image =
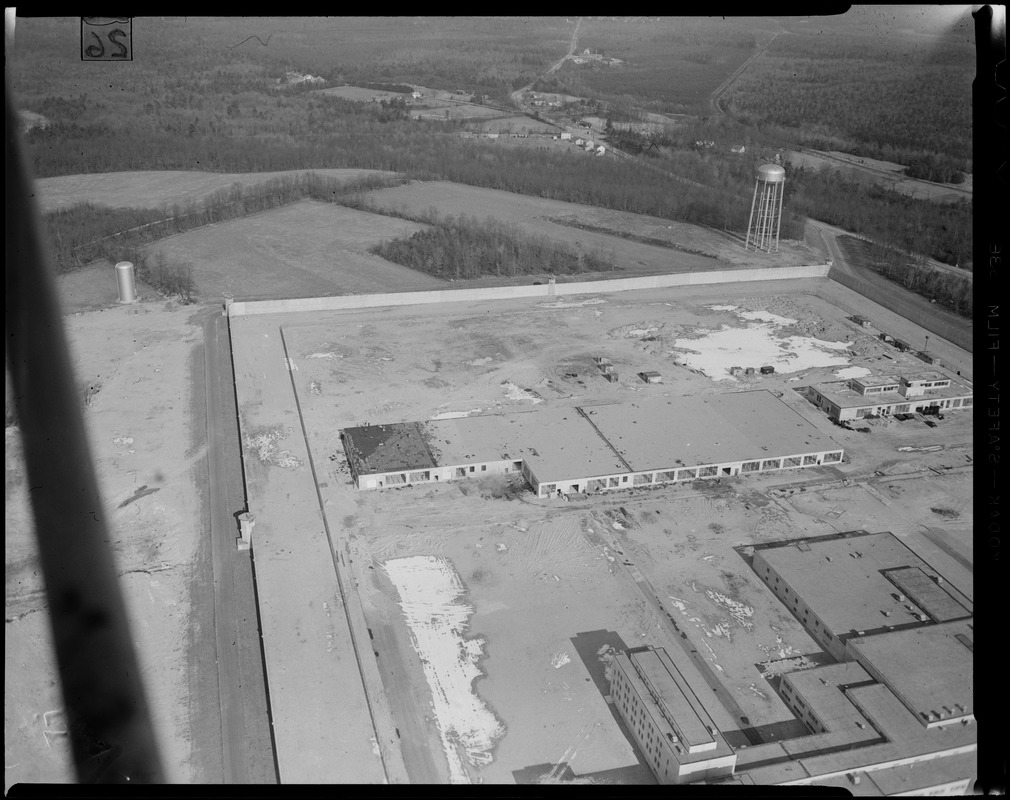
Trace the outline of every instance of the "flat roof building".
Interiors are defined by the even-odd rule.
[[[934,407],[938,410],[954,410],[973,406],[973,392],[970,387],[937,371],[923,371],[903,375],[869,376],[841,381],[826,382],[807,387],[807,398],[838,422],[869,416],[883,416],[900,413],[912,413]]]
[[[614,656],[611,684],[611,696],[616,707],[637,741],[658,781],[663,784],[676,784],[733,774],[736,756],[695,693],[663,648],[639,647]]]
[[[761,390],[722,395],[668,398],[661,396],[639,401],[578,407],[550,407],[510,415],[491,415],[346,429],[342,434],[355,481],[362,490],[425,481],[441,481],[474,476],[520,472],[539,496],[615,489],[838,463],[843,459],[842,449],[769,391]]]
[[[973,720],[973,622],[970,618],[961,620],[853,639],[848,642],[848,649],[875,679],[889,688],[925,728]]]
[[[849,639],[933,623],[938,616],[946,620],[960,607],[962,619],[973,614],[973,603],[889,532],[878,533],[853,532],[756,546],[752,567],[819,643],[838,660],[853,660],[845,644]],[[910,570],[914,570],[933,586],[937,591],[909,593]]]

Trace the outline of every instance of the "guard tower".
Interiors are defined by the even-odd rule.
[[[745,249],[762,250],[766,252],[777,252],[780,232],[785,172],[781,166],[773,164],[765,164],[758,167],[755,174],[756,181],[746,240]]]

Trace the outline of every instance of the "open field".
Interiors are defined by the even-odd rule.
[[[199,296],[203,299],[224,297],[294,297],[373,292],[389,290],[417,290],[441,286],[443,281],[388,262],[367,252],[370,246],[385,239],[410,234],[424,227],[418,223],[314,201],[302,201],[267,212],[191,231],[159,242],[150,247],[172,258],[192,262]]]
[[[338,86],[315,90],[315,94],[338,97],[357,102],[370,102],[375,99],[387,101],[391,100],[409,98],[409,95],[402,93],[355,86]]]
[[[734,746],[797,735],[797,723],[765,676],[781,658],[823,658],[813,640],[753,573],[737,547],[853,528],[890,529],[959,587],[971,583],[971,555],[964,532],[971,528],[971,413],[951,414],[934,430],[917,420],[874,424],[871,434],[837,428],[793,389],[832,378],[846,365],[888,372],[917,369],[922,363],[885,346],[844,318],[852,305],[875,321],[881,314],[873,303],[836,286],[846,310],[816,296],[824,281],[686,288],[565,298],[240,317],[231,320],[243,432],[269,432],[270,447],[256,455],[249,500],[258,518],[257,571],[268,581],[319,555],[289,532],[299,519],[323,514],[351,628],[358,624],[357,655],[367,690],[388,704],[371,716],[382,757],[398,751],[411,781],[529,782],[561,774],[565,763],[581,781],[600,783],[646,783],[652,779],[607,702],[606,647],[663,645],[694,687],[715,683],[722,706],[712,712]],[[485,414],[765,387],[846,450],[845,464],[806,471],[788,471],[713,483],[702,482],[562,501],[507,497],[502,479],[473,480],[373,492],[353,490],[338,432],[343,427],[481,413]],[[401,569],[417,557],[436,563],[461,587],[430,613],[456,615],[452,627],[482,675],[473,683],[472,713],[448,717],[431,693],[460,679],[432,653],[433,641],[415,621],[436,600],[405,593]],[[754,340],[761,325],[771,325],[771,346],[790,351],[802,340],[838,356],[832,363],[727,383],[714,367],[681,365],[685,352],[706,352],[703,341],[711,332],[736,330]],[[264,622],[269,670],[288,676],[313,651],[327,648],[312,639],[280,648],[271,642],[281,631]],[[446,724],[462,730],[490,715],[486,744],[468,755],[445,735]],[[291,598],[260,593],[263,618],[283,627]],[[591,359],[600,353],[611,358],[622,378],[616,385],[602,380]],[[283,495],[304,484],[306,500],[318,486],[316,508],[288,507]],[[299,609],[303,632],[326,622],[330,612]],[[664,385],[646,385],[632,376],[649,368],[663,373]],[[301,722],[328,733],[290,696]],[[804,492],[772,492],[776,486],[802,486]],[[304,434],[290,414],[296,400]]]
[[[369,176],[393,176],[392,172],[360,169],[318,169],[252,173],[219,173],[195,171],[135,171],[63,176],[36,180],[40,208],[43,212],[65,208],[79,203],[88,202],[115,208],[160,208],[200,201],[215,192],[228,189],[237,183],[246,186],[251,186],[276,178],[313,172],[323,177],[347,182]]]
[[[534,133],[557,134],[562,131],[560,127],[539,121],[523,115],[506,116],[488,120],[470,125],[468,129],[473,131],[507,133]]]
[[[498,109],[476,104],[455,102],[444,100],[423,98],[412,102],[409,111],[410,116],[424,119],[441,120],[445,119],[456,120],[491,118],[502,116],[502,111]]]
[[[899,164],[868,158],[863,158],[835,151],[822,154],[816,151],[787,151],[786,158],[792,166],[818,170],[825,167],[843,174],[847,177],[869,183],[873,183],[915,198],[954,203],[972,199],[972,178],[969,174],[963,183],[958,185],[936,183],[905,177],[904,172],[907,168]]]
[[[516,224],[525,231],[538,234],[592,251],[602,248],[605,254],[613,253],[618,277],[644,273],[725,268],[727,264],[743,266],[793,266],[823,263],[816,251],[802,243],[782,241],[781,252],[773,255],[745,251],[741,246],[709,229],[648,216],[447,182],[415,182],[397,187],[371,192],[366,195],[380,206],[419,213],[433,207],[442,215],[492,217],[501,222]],[[578,229],[563,222],[588,225],[661,240],[680,250],[639,243],[603,233]],[[570,142],[558,141],[567,148],[574,149]]]
[[[181,783],[218,780],[211,756],[214,741],[198,734],[214,727],[217,706],[216,683],[206,683],[206,662],[197,657],[198,634],[190,595],[198,586],[197,556],[202,528],[198,483],[203,450],[197,446],[199,431],[193,431],[191,361],[202,339],[201,326],[190,323],[194,310],[147,303],[64,317],[79,383],[92,388],[83,412],[121,582],[168,780]],[[6,581],[5,619],[5,791],[14,782],[69,781],[72,769],[62,713],[47,714],[62,707],[46,614],[17,428],[6,429],[5,543]]]

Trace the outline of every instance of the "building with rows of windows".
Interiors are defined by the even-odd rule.
[[[971,407],[973,402],[973,392],[969,386],[937,371],[925,371],[899,376],[872,376],[818,384],[808,387],[807,394],[809,400],[827,413],[830,418],[840,422],[871,416],[887,416],[891,414],[954,410]]]

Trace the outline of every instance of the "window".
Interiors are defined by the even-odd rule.
[[[475,468],[474,466],[470,466],[468,471],[472,473],[475,472]]]
[[[801,464],[801,457],[792,457],[784,459],[783,464],[783,468],[799,467]]]
[[[621,481],[622,483],[626,483],[628,481],[628,477],[626,476],[622,476]]]
[[[742,463],[741,472],[750,472],[759,470],[760,462],[758,461],[750,461]]]
[[[826,453],[823,459],[824,463],[834,463],[840,461],[842,457],[842,453],[840,452]]]
[[[761,464],[761,470],[779,469],[781,464],[780,460],[776,459],[770,459],[768,460],[764,460]]]
[[[708,477],[717,475],[718,468],[714,466],[707,466],[699,469],[698,473],[699,477]]]
[[[959,399],[954,399],[953,402],[953,407],[960,407],[961,405],[961,400]]]
[[[963,406],[965,407],[973,405],[973,398],[965,398],[963,401]]]
[[[481,465],[481,471],[484,472],[485,472],[487,468],[486,465]]]
[[[810,455],[803,457],[803,466],[811,465],[815,465],[817,462],[816,456]]]

